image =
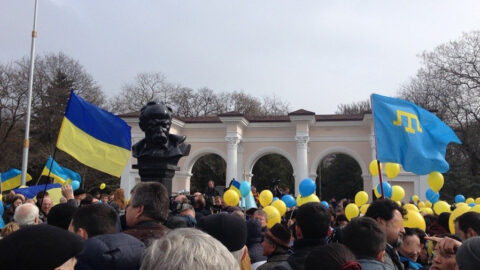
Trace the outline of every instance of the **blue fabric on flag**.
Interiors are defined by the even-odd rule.
[[[19,193],[24,195],[27,199],[31,199],[35,197],[38,192],[45,190],[45,184],[41,184],[43,185],[37,185],[24,188],[20,188],[14,189],[14,192],[18,194]],[[46,190],[49,190],[55,188],[59,188],[63,185],[56,183],[52,184],[47,184]]]
[[[446,147],[451,142],[462,144],[453,130],[432,113],[410,102],[404,100],[382,96],[377,94],[372,94],[372,107],[375,129],[377,152],[377,158],[382,162],[392,162],[401,164],[404,170],[420,175],[424,175],[433,171],[437,171],[442,173],[448,171],[449,165],[445,159]]]

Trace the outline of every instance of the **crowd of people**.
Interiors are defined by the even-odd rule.
[[[279,270],[298,269],[355,270],[359,269],[410,270],[428,269],[435,270],[467,270],[480,269],[480,213],[468,212],[455,219],[455,234],[450,234],[448,225],[449,213],[438,215],[425,215],[426,231],[415,228],[404,228],[405,209],[391,199],[380,199],[372,202],[365,214],[349,221],[343,211],[349,200],[331,201],[328,208],[319,203],[311,202],[288,210],[281,222],[268,227],[268,215],[260,208],[243,209],[225,205],[219,193],[210,182],[204,193],[170,196],[162,184],[154,182],[140,182],[131,190],[128,202],[122,189],[116,190],[113,195],[101,194],[97,197],[89,195],[81,190],[73,191],[70,185],[62,186],[62,202],[53,206],[48,192],[40,192],[35,199],[26,199],[22,194],[11,194],[3,198],[6,209],[3,215],[6,224],[1,233],[0,248],[0,269],[204,269]]]

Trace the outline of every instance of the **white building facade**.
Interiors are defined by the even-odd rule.
[[[295,194],[298,194],[298,187],[301,180],[307,177],[315,179],[318,166],[324,158],[331,154],[339,153],[349,155],[359,164],[362,174],[364,190],[369,193],[379,182],[378,176],[372,177],[368,169],[368,165],[375,157],[375,145],[372,114],[358,115],[320,115],[304,110],[297,110],[288,115],[280,116],[246,116],[235,112],[213,116],[188,118],[174,117],[170,132],[187,136],[186,142],[192,145],[189,156],[182,158],[178,165],[181,169],[176,172],[172,185],[172,192],[190,190],[190,181],[192,169],[196,161],[206,155],[215,154],[226,160],[226,186],[234,178],[251,180],[253,176],[252,171],[255,164],[261,157],[270,154],[278,154],[286,158],[291,164],[295,181]],[[414,194],[419,195],[421,199],[425,199],[425,193],[428,188],[426,176],[420,176],[402,171],[395,179],[391,180],[384,175],[383,179],[388,181],[393,185],[400,185],[406,190],[405,202]],[[132,157],[121,176],[121,187],[125,189],[126,193],[140,180],[137,170],[132,168],[132,164],[136,164],[136,159]],[[139,126],[138,121],[139,113],[131,113],[120,116],[132,127],[132,145],[145,137]]]

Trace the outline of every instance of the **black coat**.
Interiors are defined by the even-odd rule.
[[[141,241],[130,235],[122,233],[118,233],[116,234],[108,234],[100,235],[90,238],[85,241],[85,247],[83,252],[77,256],[77,263],[75,267],[76,270],[111,269],[118,269],[122,270],[139,269],[141,264],[142,256],[145,246]]]

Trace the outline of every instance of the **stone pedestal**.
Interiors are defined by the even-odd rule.
[[[134,169],[138,169],[141,178],[141,182],[158,182],[164,185],[171,196],[172,188],[172,180],[174,176],[176,171],[180,170],[180,167],[172,164],[177,164],[180,157],[171,159],[162,159],[147,157],[139,157],[138,160],[138,164],[132,166]]]

